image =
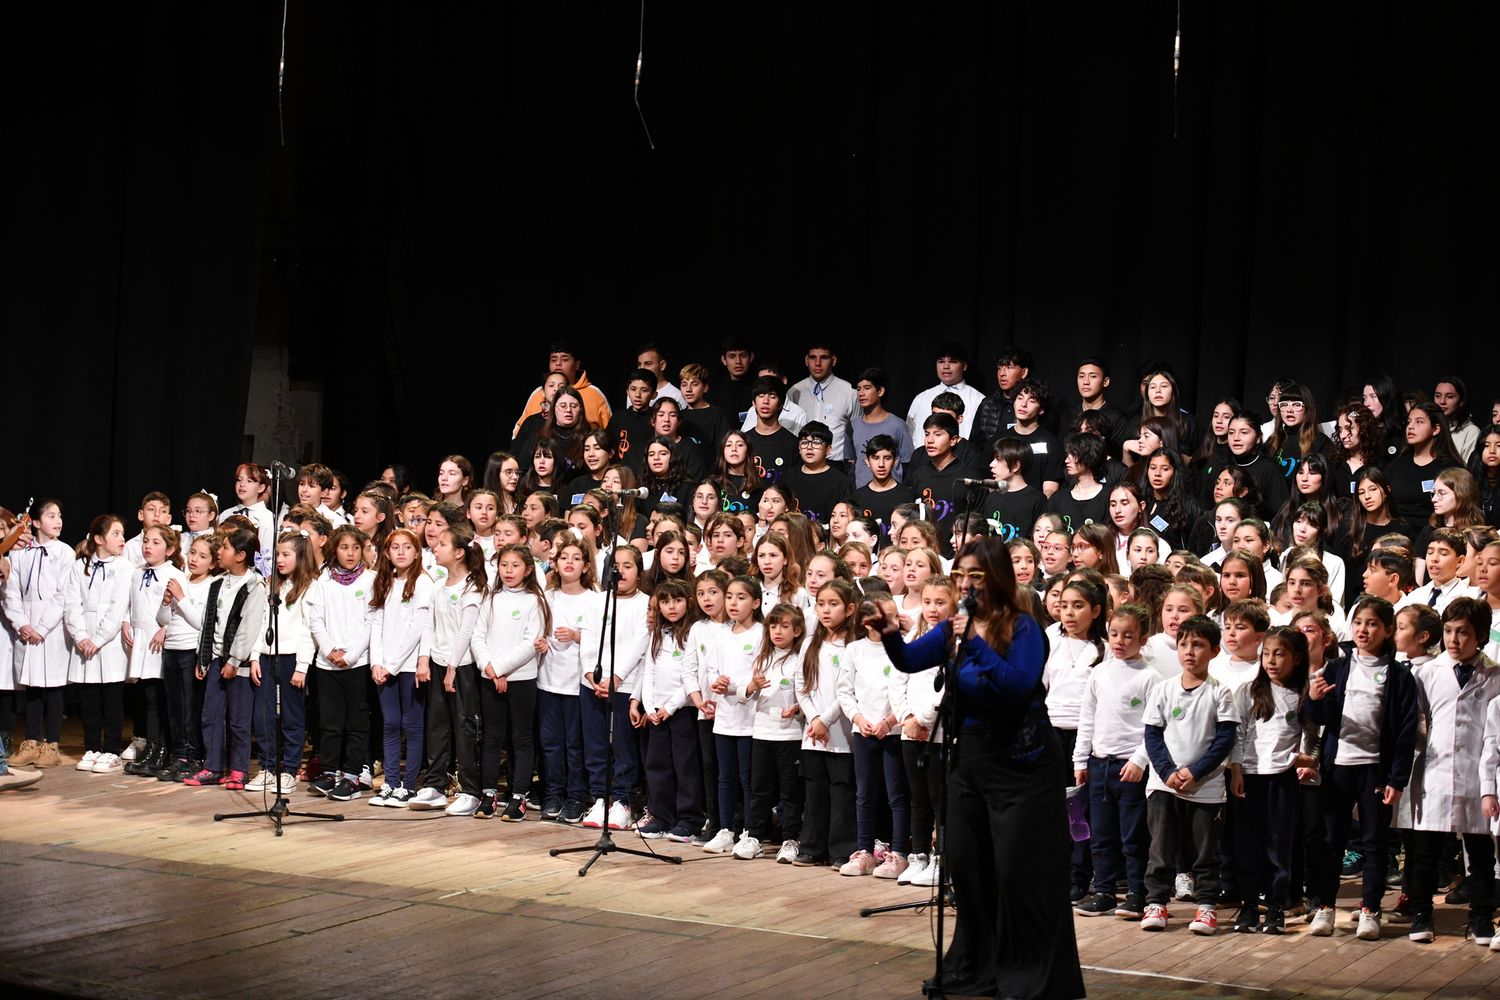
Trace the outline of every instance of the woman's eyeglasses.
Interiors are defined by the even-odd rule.
[[[985,580],[987,575],[985,571],[981,570],[967,571],[959,570],[955,570],[950,574],[952,579],[955,583],[962,583],[969,581],[976,583],[981,583]]]

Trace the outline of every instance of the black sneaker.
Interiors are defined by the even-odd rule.
[[[1075,905],[1074,909],[1080,916],[1093,917],[1112,915],[1115,911],[1118,902],[1114,895],[1100,892],[1093,895]]]
[[[1465,876],[1454,889],[1446,894],[1444,901],[1447,905],[1465,906],[1470,903],[1471,879]]]
[[[1474,916],[1469,919],[1466,936],[1477,944],[1488,947],[1494,934],[1493,922],[1489,918]]]
[[[680,822],[666,833],[666,839],[679,843],[692,843],[694,835],[694,827],[690,824],[684,822]]]
[[[1139,920],[1144,912],[1144,899],[1141,894],[1127,893],[1123,901],[1114,911],[1115,915],[1125,919]]]
[[[1351,850],[1346,850],[1341,864],[1341,877],[1348,878],[1360,874],[1363,870],[1364,862],[1363,855],[1359,852]]]
[[[1432,916],[1430,912],[1418,912],[1413,914],[1408,935],[1409,940],[1420,943],[1431,943],[1434,937]]]
[[[1402,872],[1399,858],[1395,855],[1388,856],[1388,863],[1386,875],[1386,884],[1387,888],[1400,888],[1402,881]]]
[[[527,806],[527,800],[522,796],[518,794],[511,796],[500,818],[505,822],[523,822]]]
[[[550,796],[545,799],[540,811],[541,818],[545,820],[557,820],[565,805],[565,800],[559,796]]]
[[[483,792],[479,804],[471,815],[475,819],[490,819],[496,815],[496,798],[493,792]]]
[[[1262,933],[1277,935],[1283,934],[1285,930],[1285,916],[1282,909],[1268,906],[1260,929]]]
[[[183,778],[188,773],[187,769],[191,764],[186,758],[177,758],[169,762],[157,775],[157,780],[164,782],[181,782]]]
[[[1259,927],[1258,908],[1253,905],[1244,905],[1238,911],[1233,926],[1234,933],[1256,933]]]
[[[557,818],[561,822],[569,824],[578,824],[582,819],[585,811],[581,802],[569,799],[563,806]]]
[[[827,864],[827,859],[806,853],[799,853],[792,863],[796,867],[819,867]]]
[[[534,790],[526,795],[524,801],[526,808],[535,812],[540,812],[542,809],[542,795],[538,792]]]
[[[362,793],[359,786],[353,781],[348,778],[342,778],[326,792],[326,797],[334,801],[349,801],[359,799]]]
[[[1089,891],[1085,888],[1074,886],[1070,888],[1070,904],[1077,904],[1082,901],[1089,895]]]
[[[636,831],[642,839],[665,839],[672,829],[666,823],[653,819],[646,822],[637,824]]]
[[[326,797],[340,784],[336,774],[326,773],[308,784],[307,791],[311,794]]]

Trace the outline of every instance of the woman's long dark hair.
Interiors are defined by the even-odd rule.
[[[1327,460],[1321,453],[1314,453],[1298,459],[1290,478],[1288,495],[1271,522],[1271,531],[1280,549],[1285,550],[1292,546],[1292,527],[1302,506],[1313,501],[1321,506],[1321,536],[1325,546],[1332,542],[1340,520],[1340,508],[1334,492],[1332,474]],[[1304,467],[1321,476],[1321,486],[1318,494],[1300,494],[1296,487],[1296,476]]]
[[[1000,538],[986,538],[969,542],[958,554],[955,564],[970,556],[976,559],[985,574],[983,586],[969,592],[979,600],[973,616],[976,622],[983,625],[986,643],[1001,656],[1008,650],[1021,615],[1032,613],[1031,600],[1028,593],[1022,593],[1017,587],[1007,544]]]

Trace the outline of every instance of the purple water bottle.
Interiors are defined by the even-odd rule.
[[[1073,842],[1083,842],[1090,839],[1091,831],[1086,813],[1087,799],[1087,785],[1080,785],[1067,788],[1066,797],[1070,834]]]

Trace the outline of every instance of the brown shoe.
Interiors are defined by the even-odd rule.
[[[13,766],[22,766],[34,763],[38,759],[40,752],[40,745],[39,741],[29,739],[22,742],[16,752],[8,757],[8,763]]]
[[[35,766],[43,768],[58,766],[63,762],[57,743],[47,742],[40,745],[37,758],[34,762]]]
[[[36,783],[42,779],[43,775],[41,771],[30,771],[11,768],[5,773],[0,775],[0,791],[23,788]]]

